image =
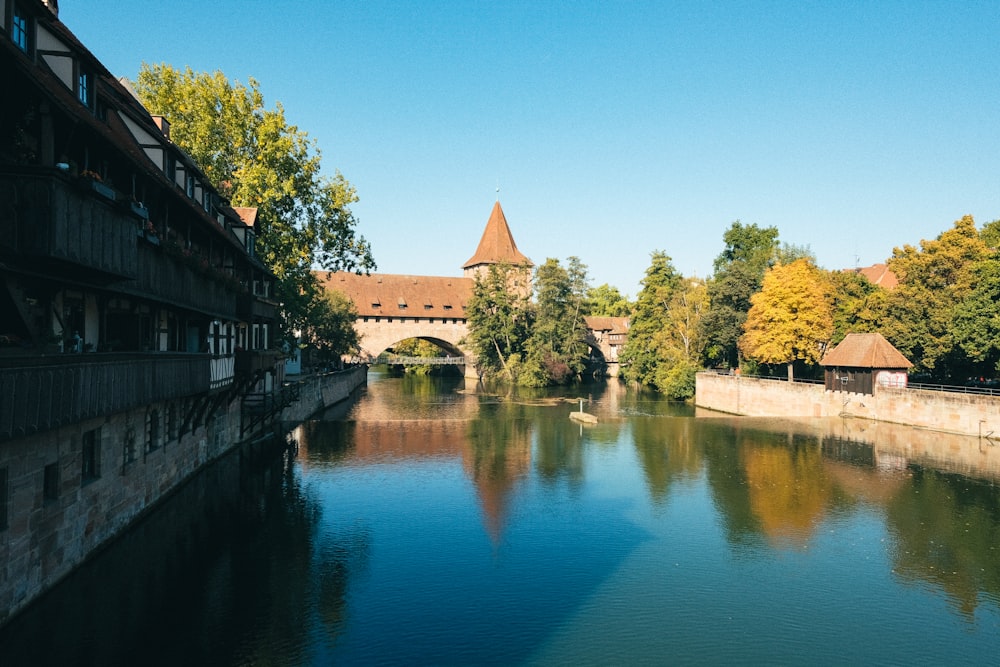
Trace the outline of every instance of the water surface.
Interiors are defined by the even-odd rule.
[[[201,491],[124,543],[94,564],[0,636],[0,651],[38,664],[390,665],[831,664],[995,664],[1000,651],[1000,492],[996,487],[997,449],[992,443],[855,422],[762,420],[709,415],[613,384],[550,392],[493,393],[463,389],[464,381],[372,377],[360,400],[293,431],[298,450],[290,456],[235,463],[239,474],[218,474],[209,487],[230,499],[204,504],[212,492]],[[567,418],[582,397],[601,424],[583,427]],[[30,651],[22,648],[32,632],[47,632],[53,641]],[[213,508],[190,529],[184,521],[202,507]]]

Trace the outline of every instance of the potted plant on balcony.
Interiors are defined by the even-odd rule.
[[[133,198],[129,202],[130,209],[133,214],[134,215],[142,220],[147,221],[149,220],[149,212],[144,203]]]
[[[86,170],[81,173],[81,180],[88,185],[89,188],[100,195],[114,202],[116,198],[115,190],[104,183],[100,175],[92,170]]]

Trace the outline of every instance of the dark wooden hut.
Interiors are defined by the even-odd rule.
[[[872,394],[875,386],[906,387],[907,376],[906,372],[913,364],[908,360],[879,333],[851,333],[846,336],[842,342],[824,356],[820,363],[824,367],[825,387],[827,391],[844,391],[865,394]]]

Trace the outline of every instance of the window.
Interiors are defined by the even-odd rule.
[[[8,467],[0,468],[0,530],[5,530],[8,526],[8,500],[9,496],[8,481]]]
[[[100,458],[99,433],[97,429],[88,431],[83,434],[82,451],[81,484],[86,484],[99,478],[100,476]]]
[[[206,190],[203,194],[203,208],[207,213],[211,213],[212,200],[211,193]]]
[[[195,180],[193,176],[186,176],[186,181],[185,192],[189,198],[194,198],[195,184]]]
[[[12,12],[11,29],[11,37],[15,44],[25,53],[29,53],[29,26],[27,17],[20,8],[15,5]]]
[[[178,408],[176,404],[170,404],[167,408],[166,420],[167,424],[167,436],[168,440],[173,440],[177,438],[178,434]]]
[[[123,445],[123,463],[127,464],[136,461],[136,436],[134,427],[130,426],[126,430]]]
[[[58,462],[49,464],[44,467],[43,484],[43,493],[45,501],[49,502],[57,500],[59,496],[59,471],[59,464]]]
[[[147,430],[146,451],[151,452],[159,448],[160,444],[160,416],[158,410],[154,409],[147,412]]]
[[[77,94],[80,102],[89,108],[91,105],[91,94],[90,75],[85,72],[80,72],[78,79],[78,85]]]

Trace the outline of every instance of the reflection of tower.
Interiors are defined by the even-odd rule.
[[[483,277],[491,265],[507,264],[514,269],[512,289],[526,297],[531,291],[531,271],[534,263],[519,251],[514,240],[499,201],[494,206],[475,253],[463,266],[464,276],[472,279]]]
[[[479,496],[486,528],[494,544],[499,544],[505,526],[508,506],[518,481],[527,475],[531,464],[531,440],[530,431],[522,432],[517,431],[507,434],[510,440],[480,441],[474,436],[470,437],[463,452],[464,466]]]

